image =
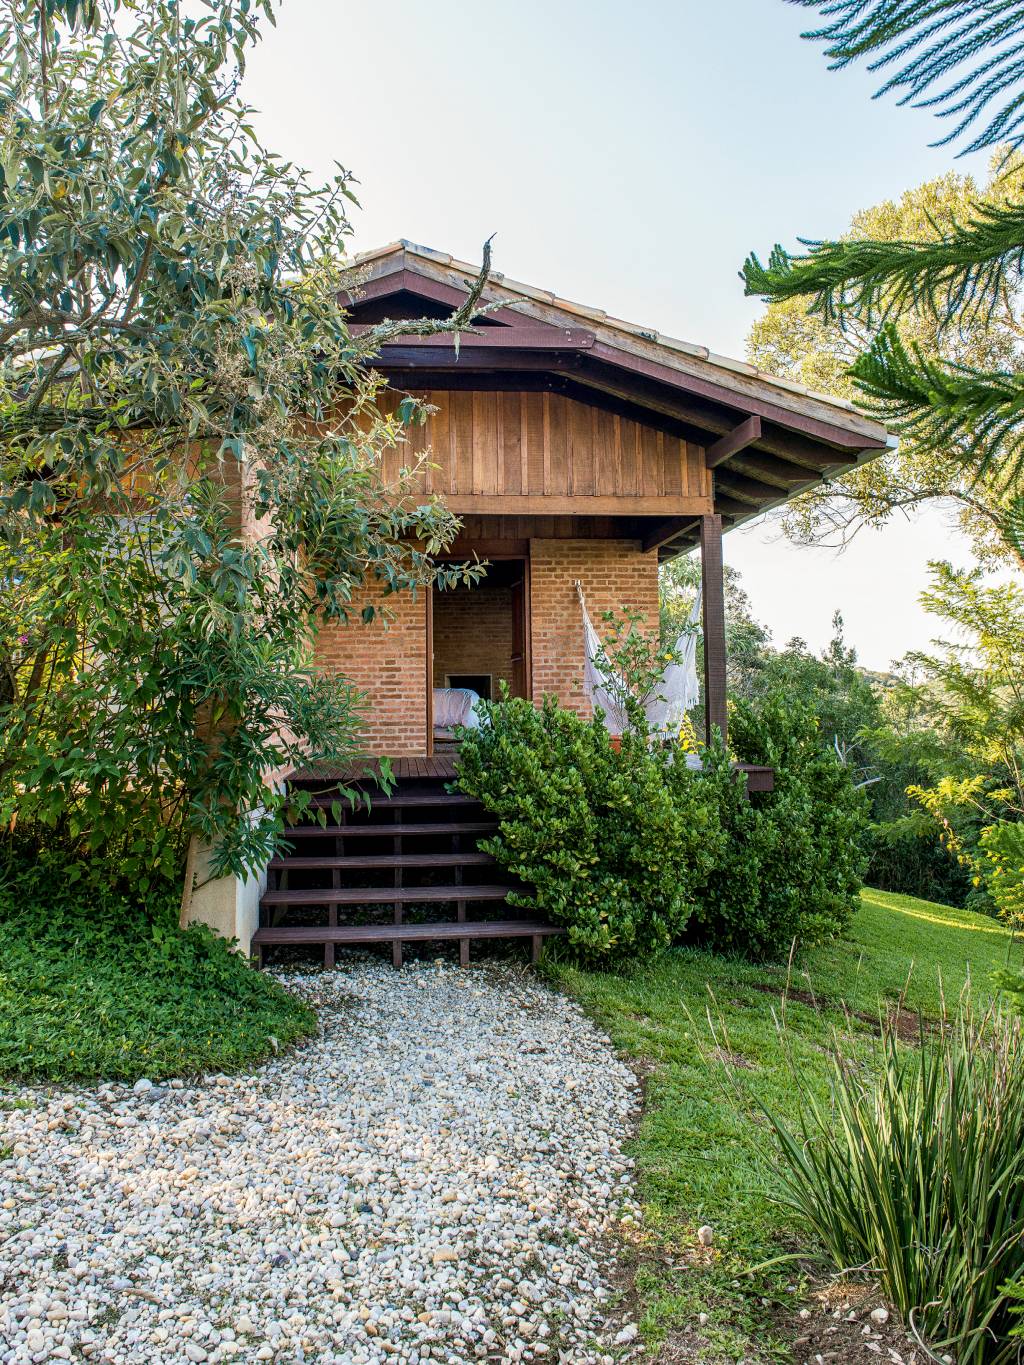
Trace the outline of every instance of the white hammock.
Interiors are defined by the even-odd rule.
[[[701,593],[699,588],[686,626],[677,639],[675,652],[680,662],[669,664],[645,705],[648,727],[651,732],[677,735],[685,720],[687,711],[699,703],[700,691],[696,663],[696,650],[701,607]],[[599,707],[605,714],[607,728],[611,734],[621,734],[626,727],[627,721],[623,706],[609,691],[598,663],[602,652],[600,640],[589,617],[581,584],[577,581],[576,586],[582,612],[585,646],[584,689],[594,708]]]

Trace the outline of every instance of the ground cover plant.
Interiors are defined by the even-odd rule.
[[[988,993],[994,972],[1020,966],[1021,950],[1001,924],[989,918],[900,895],[866,890],[847,937],[806,953],[797,964],[756,965],[680,947],[634,970],[618,973],[554,964],[548,970],[594,1014],[646,1077],[646,1110],[635,1146],[646,1224],[634,1248],[639,1321],[651,1342],[665,1341],[669,1358],[719,1365],[740,1360],[778,1364],[794,1358],[791,1345],[805,1325],[796,1317],[822,1264],[813,1260],[814,1240],[774,1201],[780,1189],[778,1148],[760,1106],[795,1122],[798,1100],[793,1081],[793,1063],[821,1101],[827,1095],[832,1041],[840,1033],[846,1055],[865,1068],[877,1066],[879,1018],[896,1014],[909,1035],[917,1030],[916,1010],[937,1017],[944,997],[955,1000],[969,976],[978,1002]],[[711,1249],[699,1247],[695,1230],[706,1223],[715,1230]],[[802,1258],[760,1266],[798,1252]],[[737,1080],[747,1101],[733,1099]]]
[[[145,905],[106,875],[46,854],[30,862],[7,858],[0,866],[0,1074],[7,1080],[71,1082],[152,1079],[250,1067],[316,1030],[313,1011],[267,976],[256,971],[205,926],[178,929],[176,887],[149,898]]]

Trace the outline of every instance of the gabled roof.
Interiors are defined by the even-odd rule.
[[[457,347],[451,335],[401,338],[384,346],[374,363],[386,374],[410,387],[489,387],[496,385],[557,389],[596,405],[619,409],[640,420],[705,447],[707,463],[715,472],[716,502],[727,526],[741,523],[833,475],[879,455],[893,443],[885,428],[844,400],[824,395],[698,346],[559,297],[553,293],[491,273],[482,300],[492,306],[474,334],[462,334]],[[354,327],[389,317],[445,316],[464,301],[479,268],[443,253],[402,240],[353,258],[361,283],[349,298]],[[671,548],[685,548],[693,533],[682,527]]]

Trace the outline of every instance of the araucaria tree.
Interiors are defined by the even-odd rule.
[[[795,257],[776,245],[766,266],[753,254],[743,266],[747,293],[778,302],[794,298],[809,299],[811,314],[863,326],[870,334],[849,370],[856,387],[875,412],[920,452],[929,452],[1010,486],[1024,480],[1024,379],[1018,351],[999,362],[980,364],[958,357],[953,342],[938,356],[901,332],[894,320],[909,310],[932,321],[935,335],[950,339],[1016,304],[1024,261],[1024,206],[1015,195],[968,205],[959,216],[917,235],[886,240],[854,235],[838,241],[803,242],[808,251]],[[826,24],[807,36],[824,41],[837,68],[864,58],[889,76],[879,93],[898,93],[901,103],[926,104],[951,123],[945,142],[967,137],[966,150],[1005,147],[1007,173],[1013,174],[1013,151],[1024,137],[1024,62],[1021,58],[1024,10],[1018,0],[989,0],[971,5],[961,0],[791,0],[821,12]]]
[[[995,467],[983,474],[963,462],[961,448],[922,446],[904,430],[897,450],[825,482],[789,501],[781,514],[786,535],[798,543],[844,545],[864,526],[877,528],[929,506],[950,514],[984,562],[1024,570],[1016,494]],[[872,343],[875,328],[867,318],[847,314],[829,322],[819,313],[808,313],[806,299],[796,296],[772,304],[750,329],[747,356],[762,369],[845,398],[858,397],[849,369]],[[1009,167],[997,153],[989,179],[980,182],[971,176],[948,173],[906,191],[897,198],[855,212],[846,238],[877,241],[936,240],[981,204],[997,206],[1015,201],[1024,187],[1024,165],[1018,155]],[[1014,368],[1021,339],[1020,301],[1015,294],[1006,291],[986,317],[963,318],[955,328],[944,327],[931,310],[910,299],[887,315],[905,348],[917,347],[924,358],[936,362],[947,359],[979,369]]]
[[[373,402],[380,383],[365,365],[391,326],[353,338],[341,305],[349,176],[341,171],[325,186],[261,147],[237,91],[246,56],[271,0],[135,0],[8,0],[0,24],[0,823],[53,829],[78,850],[104,852],[143,887],[155,876],[180,876],[187,850],[203,839],[216,846],[216,868],[242,871],[264,860],[281,833],[283,801],[273,775],[296,762],[357,754],[360,699],[344,682],[316,675],[309,666],[319,622],[349,617],[360,584],[368,577],[389,592],[417,591],[439,572],[430,556],[450,541],[456,525],[444,508],[383,482],[380,455],[418,414],[410,399],[388,420]],[[447,321],[402,325],[401,331],[464,328],[478,299],[487,263],[464,309]]]

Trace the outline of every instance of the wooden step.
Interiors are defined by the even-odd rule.
[[[495,861],[490,853],[472,852],[366,855],[347,855],[324,857],[287,855],[273,859],[268,866],[269,870],[280,871],[311,869],[385,869],[393,867],[408,868],[450,867],[476,865],[492,865]]]
[[[252,941],[262,961],[265,947],[272,945],[323,945],[325,966],[333,966],[335,945],[370,943],[392,943],[392,961],[396,967],[402,966],[402,944],[406,942],[458,941],[460,946],[460,965],[468,965],[470,939],[530,937],[531,941],[531,960],[538,961],[543,938],[565,934],[565,929],[544,922],[525,920],[506,920],[427,924],[395,924],[325,927],[289,927],[259,928]]]
[[[503,900],[511,888],[507,886],[487,885],[449,885],[445,886],[350,888],[319,888],[304,890],[268,890],[261,899],[261,905],[302,905],[325,904],[342,905]]]
[[[349,925],[333,927],[301,926],[283,926],[257,929],[252,941],[257,945],[294,943],[319,944],[327,942],[340,943],[358,943],[369,942],[454,940],[479,938],[549,936],[564,934],[565,929],[541,921],[507,920],[503,921],[474,921],[421,924],[400,924]]]
[[[472,821],[467,821],[379,824],[355,825],[295,826],[286,830],[286,839],[316,837],[372,837],[377,838],[396,836],[477,833],[495,832],[499,826],[493,821]]]
[[[340,796],[331,797],[327,796],[313,798],[308,804],[308,808],[319,808],[330,809],[333,804],[340,803],[345,809],[362,810],[384,808],[392,809],[443,806],[455,806],[480,805],[479,799],[459,793],[450,793],[444,790],[431,793],[404,793],[400,791],[393,795],[379,796],[369,793],[369,804],[358,803],[353,807],[350,801]]]

